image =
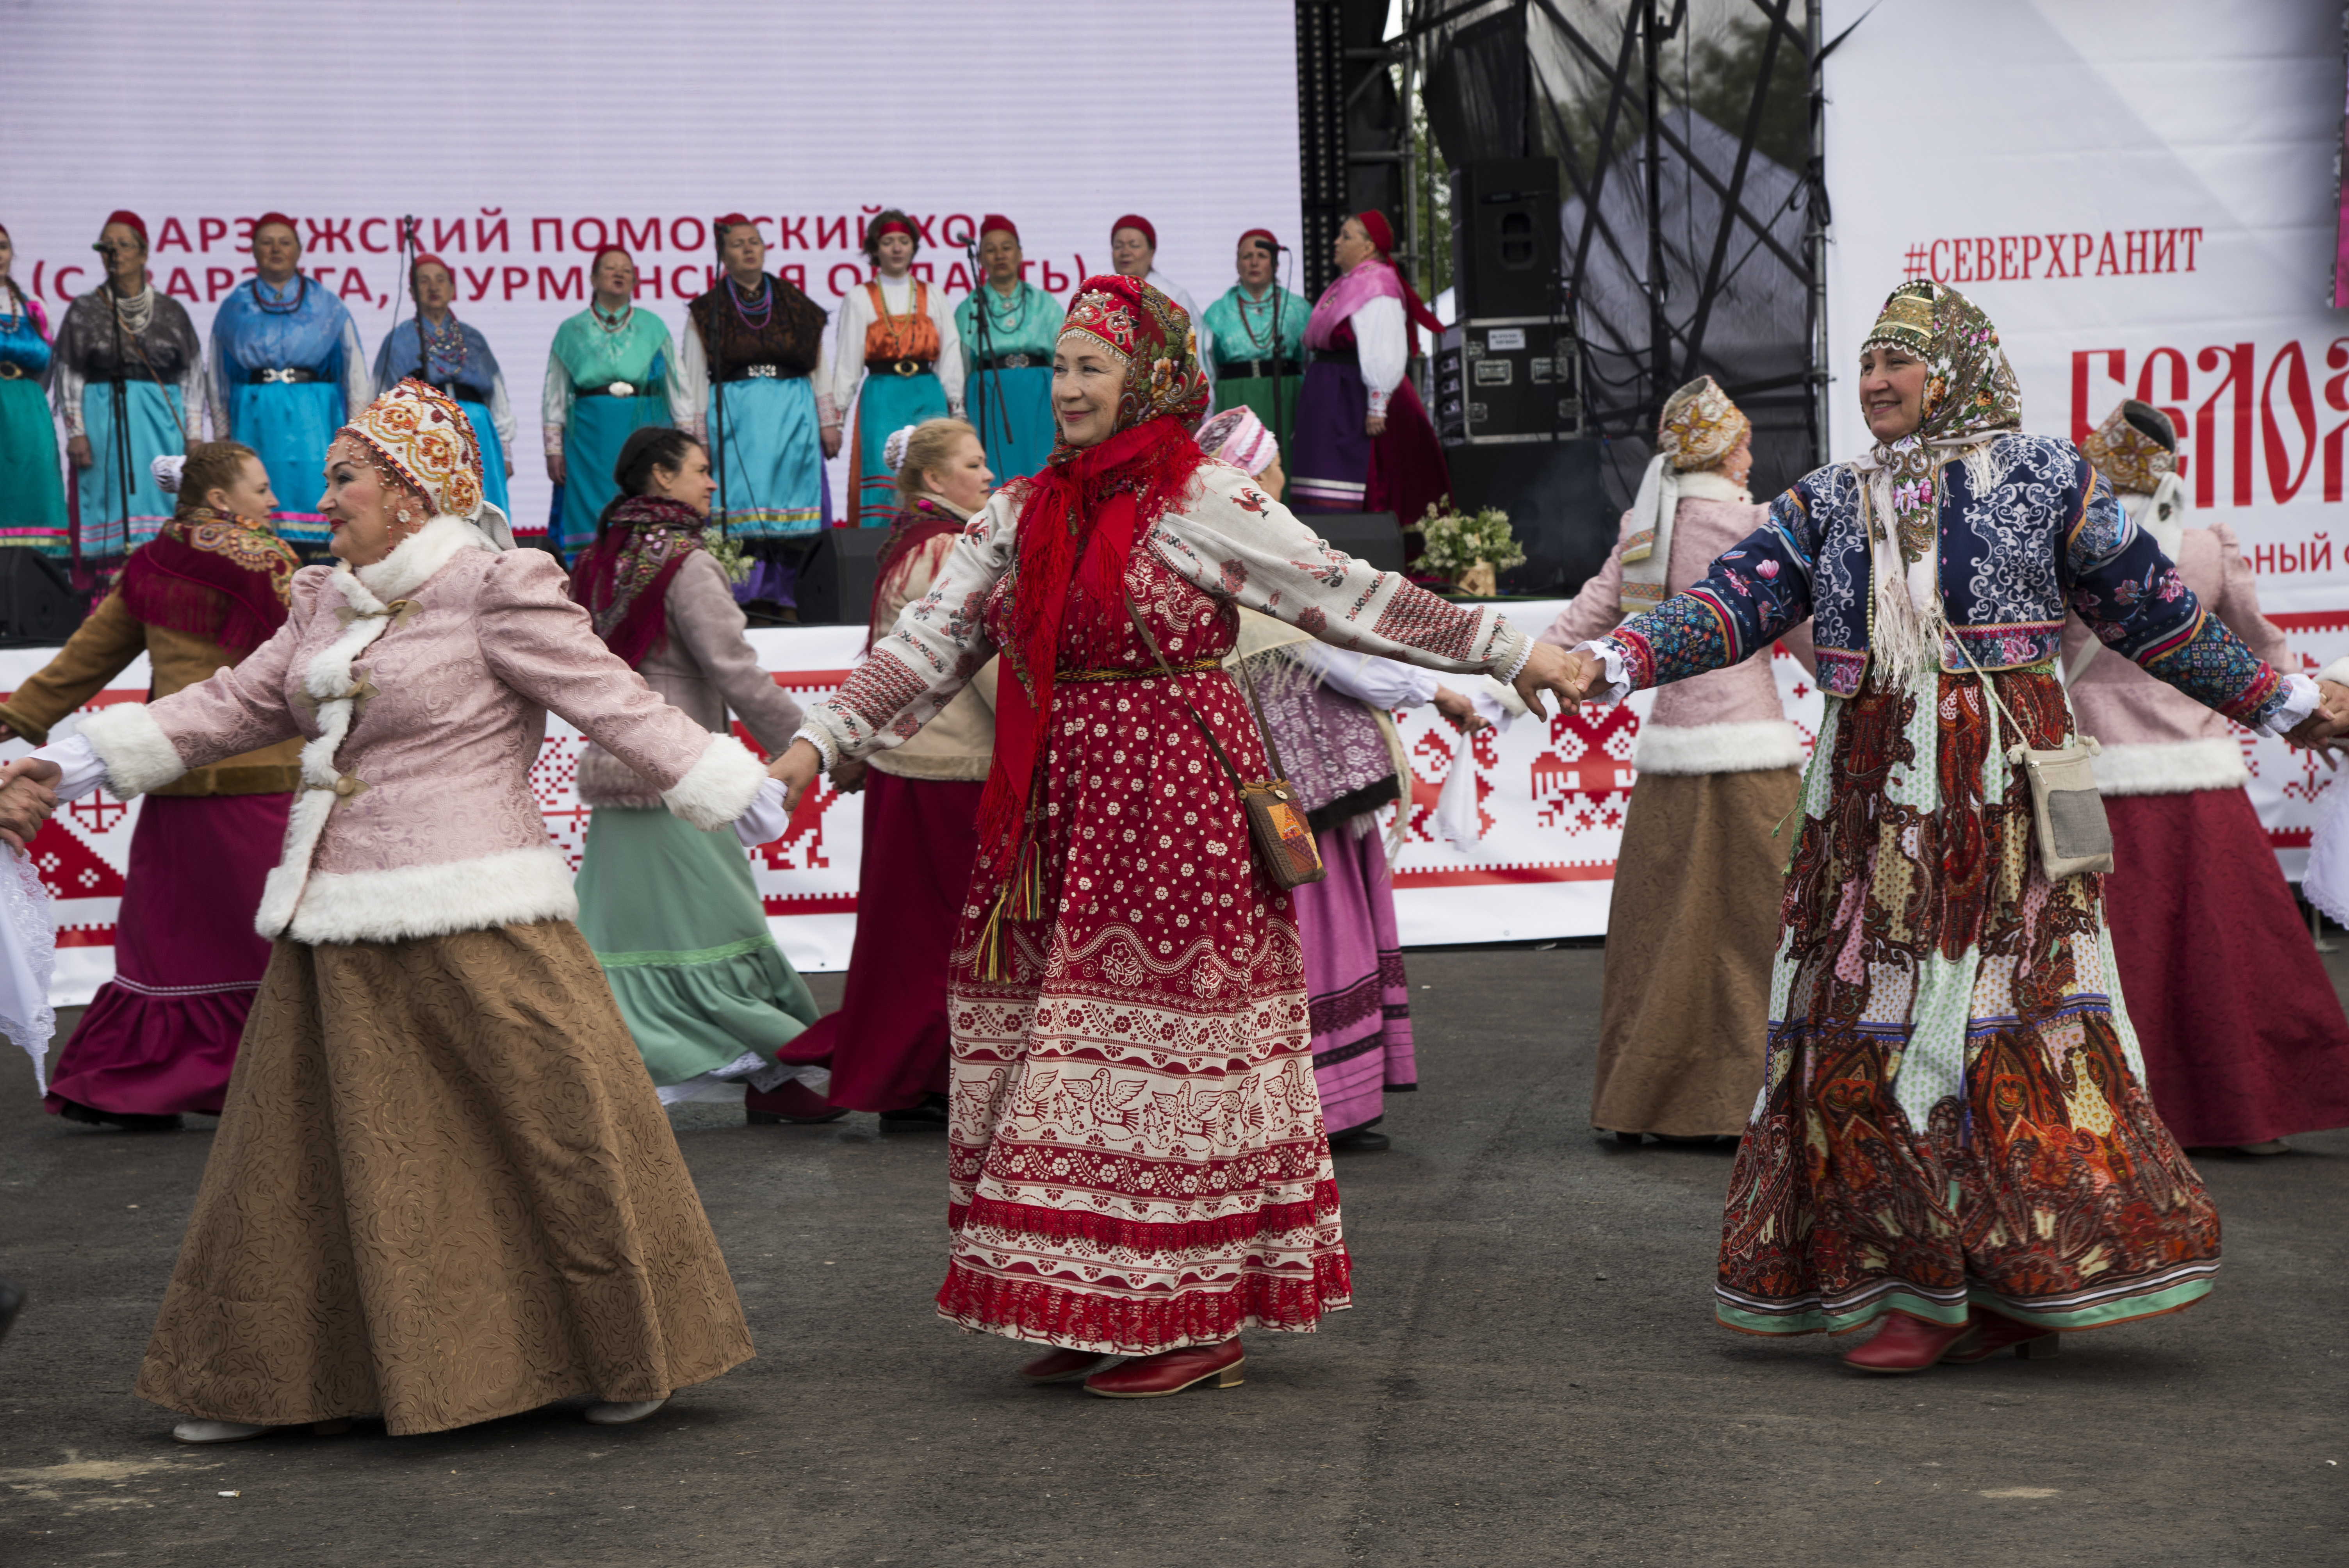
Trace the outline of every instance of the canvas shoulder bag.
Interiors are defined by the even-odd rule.
[[[2073,742],[2058,749],[2034,749],[2023,741],[2024,732],[1961,639],[1951,636],[1990,699],[1992,748],[2002,749],[2009,765],[2023,769],[2032,795],[2035,833],[2043,872],[2051,883],[2070,876],[2114,870],[2114,841],[2090,760],[2102,750],[2095,738],[2079,735],[2075,714]],[[2018,743],[2005,748],[1998,726],[2002,713],[2013,728]]]

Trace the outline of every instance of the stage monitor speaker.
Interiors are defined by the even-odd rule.
[[[1381,572],[1401,572],[1404,564],[1404,546],[1399,521],[1393,512],[1363,513],[1300,513],[1298,520],[1319,534],[1334,548],[1359,558]]]
[[[1583,423],[1578,346],[1568,328],[1544,316],[1464,319],[1443,332],[1433,368],[1433,416],[1439,440],[1448,449],[1467,445],[1557,441],[1579,436]]]
[[[1556,162],[1541,159],[1476,161],[1454,169],[1452,177],[1453,262],[1458,318],[1551,317],[1562,309],[1558,183]]]
[[[89,595],[74,592],[65,568],[30,548],[0,548],[0,647],[37,646],[63,644],[79,626],[89,610]]]
[[[822,531],[800,568],[794,590],[799,622],[805,624],[862,624],[867,619],[877,578],[877,558],[891,531],[882,528],[833,528]]]

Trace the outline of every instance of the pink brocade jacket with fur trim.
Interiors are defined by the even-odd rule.
[[[308,567],[295,575],[288,622],[244,663],[154,704],[110,707],[81,726],[117,793],[128,797],[168,783],[189,769],[300,735],[307,741],[283,862],[269,876],[256,923],[263,935],[312,942],[388,941],[576,916],[570,870],[548,837],[529,782],[551,708],[655,785],[671,811],[706,830],[731,821],[751,804],[766,771],[731,736],[714,735],[662,699],[595,636],[587,613],[569,599],[561,564],[541,551],[495,552],[470,523],[444,515],[367,569]]]
[[[2092,764],[2101,792],[2107,795],[2179,793],[2241,788],[2251,781],[2240,744],[2247,732],[2226,717],[2148,675],[2133,662],[2108,650],[2100,651],[2071,679],[2070,696],[2080,733],[2095,738],[2104,750]],[[2255,577],[2230,527],[2223,521],[2195,527],[2189,512],[2174,561],[2178,574],[2201,604],[2255,655],[2281,671],[2300,667],[2282,634],[2260,610]],[[2064,628],[2062,659],[2067,673],[2075,671],[2087,648],[2103,646],[2075,614]],[[2133,515],[2143,506],[2139,497],[2124,498]]]

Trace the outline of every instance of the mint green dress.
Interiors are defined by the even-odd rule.
[[[1299,295],[1271,284],[1261,298],[1252,297],[1237,284],[1202,311],[1203,322],[1211,334],[1216,367],[1216,407],[1221,410],[1247,405],[1273,433],[1286,460],[1303,386],[1305,354],[1304,335],[1312,306]],[[1280,377],[1271,375],[1277,345]]]

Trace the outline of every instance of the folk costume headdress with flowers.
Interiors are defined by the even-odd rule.
[[[2180,552],[2189,503],[2177,467],[2175,428],[2168,416],[2158,407],[2131,398],[2118,405],[2100,426],[2080,443],[2081,453],[2119,494],[2131,518],[2152,536],[2168,559],[2175,562]]]
[[[1619,603],[1627,614],[1654,609],[1665,598],[1673,519],[1683,497],[1741,503],[1751,500],[1744,485],[1710,470],[1729,456],[1751,429],[1750,421],[1709,375],[1685,384],[1668,398],[1661,414],[1656,452],[1645,469],[1631,510],[1634,521],[1620,549],[1623,570]]]
[[[994,754],[978,815],[981,855],[1001,875],[1009,877],[1024,838],[1032,783],[1043,755],[1062,626],[1072,603],[1084,605],[1105,624],[1124,624],[1123,580],[1133,550],[1165,511],[1183,499],[1205,458],[1190,433],[1207,406],[1210,387],[1198,362],[1195,327],[1182,306],[1148,284],[1117,274],[1086,278],[1071,303],[1060,337],[1062,347],[1102,350],[1126,371],[1111,436],[1094,446],[1079,448],[1060,436],[1044,469],[1021,483],[1009,640],[1001,652],[1009,677],[999,686]]]
[[[430,386],[409,377],[374,400],[336,436],[354,438],[394,473],[425,496],[435,516],[451,516],[477,525],[499,551],[514,547],[510,521],[501,509],[486,500],[480,445],[469,418],[459,405]]]
[[[1878,442],[1853,465],[1862,480],[1863,518],[1870,542],[1876,593],[1871,640],[1878,668],[1902,675],[1940,665],[1944,639],[1935,545],[1943,491],[1941,470],[1951,459],[1974,457],[1996,437],[2021,428],[2019,386],[1989,316],[1958,292],[1939,282],[1917,279],[1896,286],[1861,347],[1894,347],[1922,361],[1927,368],[1920,427],[1892,442]]]

